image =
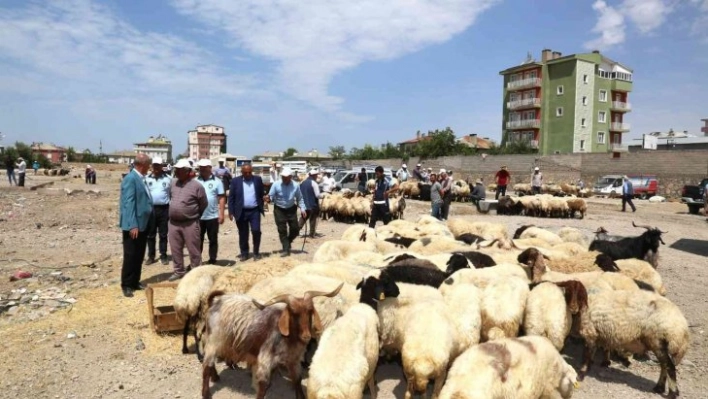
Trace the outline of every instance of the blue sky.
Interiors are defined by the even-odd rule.
[[[545,47],[567,54],[596,50],[634,69],[634,89],[629,98],[633,108],[626,121],[632,124],[631,139],[652,131],[685,130],[699,135],[700,118],[708,118],[708,0],[545,0],[541,2],[481,0],[309,0],[305,1],[221,0],[0,0],[0,132],[5,133],[4,143],[42,141],[96,151],[102,139],[104,152],[126,149],[151,135],[164,134],[171,138],[178,153],[186,149],[187,131],[199,124],[213,123],[226,127],[230,153],[246,155],[294,147],[303,152],[313,148],[325,151],[332,145],[355,147],[407,140],[420,131],[451,126],[458,135],[474,133],[497,140],[501,135],[502,79],[497,72],[522,62],[529,51],[537,58]]]

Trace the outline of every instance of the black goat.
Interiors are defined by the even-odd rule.
[[[520,235],[529,228],[532,227],[536,227],[533,225],[523,225],[516,230],[514,234],[513,239],[518,239],[522,236]]]
[[[655,269],[657,268],[658,248],[660,244],[665,245],[660,235],[667,233],[661,231],[657,228],[652,228],[649,226],[638,226],[633,223],[634,227],[643,227],[647,230],[639,236],[635,237],[628,237],[615,241],[594,240],[590,245],[589,251],[598,251],[609,256],[614,260],[635,258],[649,261]]]
[[[488,255],[481,252],[473,251],[466,251],[464,252],[458,252],[454,253],[463,255],[466,259],[470,261],[475,268],[483,268],[497,265],[493,258]]]
[[[523,205],[519,202],[515,202],[510,196],[504,196],[499,198],[497,205],[497,215],[520,215],[523,209]]]
[[[461,241],[469,245],[471,245],[475,243],[484,241],[484,238],[478,235],[477,235],[470,233],[464,233],[455,238],[456,240]]]
[[[609,235],[607,230],[603,227],[601,226],[593,233],[595,233],[595,237],[597,240],[612,241],[616,241],[623,238],[627,238],[625,236],[613,235]]]
[[[401,236],[397,234],[393,236],[395,237],[385,238],[384,241],[403,246],[403,247],[408,248],[414,242],[418,240],[416,239]]]
[[[594,264],[598,266],[601,269],[606,272],[619,272],[620,270],[614,260],[608,255],[602,253],[597,255]]]

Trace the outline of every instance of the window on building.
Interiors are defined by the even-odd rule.
[[[604,111],[599,111],[598,114],[598,122],[601,123],[606,123],[606,112]]]
[[[580,150],[583,151],[585,150],[585,140],[580,140]]]
[[[582,127],[586,127],[586,118],[582,118],[581,121],[581,125]]]
[[[557,95],[563,95],[564,91],[564,87],[563,85],[559,85],[558,87],[557,85]]]
[[[600,90],[599,93],[599,101],[602,102],[607,102],[607,91],[605,90]]]
[[[583,96],[582,99],[582,105],[587,106],[588,102],[588,100],[587,96]]]
[[[584,75],[583,76],[583,83],[586,84],[588,83],[589,79],[588,75],[586,74]]]
[[[600,144],[605,144],[606,140],[606,136],[605,132],[598,132],[597,137],[597,143]]]
[[[557,107],[556,110],[556,116],[558,117],[562,117],[563,115],[563,107]]]

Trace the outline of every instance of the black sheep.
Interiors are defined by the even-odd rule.
[[[660,236],[665,233],[656,228],[652,228],[649,226],[634,226],[639,227],[643,227],[647,230],[639,236],[635,237],[628,237],[615,241],[594,240],[590,245],[589,251],[597,251],[610,256],[612,260],[629,259],[634,258],[649,261],[656,270],[657,266],[658,248],[660,244],[666,245]]]
[[[408,248],[414,242],[418,240],[416,239],[401,236],[396,234],[394,237],[386,238],[385,237],[384,241],[403,246],[403,247]]]
[[[447,266],[446,272],[445,272],[447,276],[450,276],[460,269],[470,268],[469,262],[467,258],[463,254],[459,253],[453,253],[446,264]]]
[[[463,252],[456,252],[456,254],[460,254],[470,261],[475,268],[482,268],[494,266],[496,265],[496,263],[491,256],[488,255],[481,252],[473,251],[467,251]]]
[[[601,269],[606,272],[619,272],[620,270],[614,260],[608,255],[602,253],[597,255],[594,264],[598,266]]]
[[[380,278],[386,277],[393,281],[404,283],[422,285],[427,285],[438,288],[447,277],[446,273],[438,269],[432,270],[434,269],[411,265],[405,265],[401,266],[389,266],[381,269]]]
[[[478,235],[477,235],[470,233],[464,233],[455,238],[456,240],[461,241],[469,245],[471,245],[475,243],[484,241],[484,238]]]

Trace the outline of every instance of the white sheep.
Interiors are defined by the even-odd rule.
[[[454,399],[559,398],[567,399],[572,397],[574,387],[578,386],[576,372],[563,358],[553,346],[549,340],[543,337],[534,336],[530,337],[500,339],[475,346],[467,350],[455,360],[449,372],[447,380],[438,399]]]
[[[377,388],[374,376],[379,356],[379,318],[377,312],[370,305],[360,303],[354,305],[341,317],[334,322],[322,335],[318,343],[318,347],[310,365],[307,383],[307,399],[326,399],[345,398],[358,399],[362,398],[364,387],[368,384],[372,399],[376,398]]]
[[[356,285],[368,272],[372,270],[372,267],[363,265],[355,264],[345,261],[335,261],[324,263],[308,263],[299,265],[293,268],[287,275],[317,275],[336,279],[349,284]]]
[[[530,268],[519,264],[507,263],[500,263],[494,266],[478,269],[471,268],[458,270],[445,281],[446,284],[471,283],[481,289],[485,288],[491,281],[500,278],[518,278],[527,284],[530,282],[531,275]]]
[[[408,250],[424,255],[431,255],[438,254],[442,252],[469,251],[470,247],[462,242],[456,240],[450,237],[436,236],[430,237],[423,237],[412,243],[408,248]]]
[[[470,347],[479,343],[481,336],[482,321],[481,314],[481,301],[482,291],[472,284],[442,284],[439,289],[458,330],[457,335],[460,346],[460,351],[463,351]]]
[[[637,259],[623,259],[614,261],[620,270],[620,273],[630,278],[644,282],[652,286],[656,292],[663,296],[666,295],[666,289],[663,283],[661,275],[658,272],[651,264],[645,261]]]
[[[518,336],[519,330],[523,322],[524,312],[529,291],[529,287],[527,282],[519,278],[509,277],[502,277],[491,280],[482,290],[481,307],[481,316],[482,322],[481,337],[482,341],[490,340],[490,330],[494,327],[498,328],[508,338]]]
[[[510,238],[509,237],[507,226],[499,223],[481,222],[470,222],[464,219],[458,218],[452,218],[447,221],[447,226],[454,236],[457,237],[467,233],[477,235],[482,237],[486,240],[493,240],[497,239],[501,240]]]
[[[587,307],[587,292],[583,284],[577,281],[572,280],[558,283],[544,282],[537,285],[532,289],[528,297],[524,317],[524,330],[526,335],[535,335],[547,337],[559,351],[563,348],[565,340],[571,329],[573,315],[577,315]]]
[[[525,230],[520,234],[520,238],[538,238],[546,242],[551,246],[563,243],[563,239],[556,234],[547,230],[538,227],[532,226]]]
[[[330,261],[334,261],[344,259],[350,254],[357,252],[376,252],[376,248],[374,244],[367,242],[356,242],[340,240],[331,240],[324,243],[318,248],[313,257],[313,262],[318,263],[322,263]]]
[[[584,234],[579,230],[575,228],[569,227],[562,227],[558,232],[558,236],[565,242],[573,242],[578,244],[586,248],[588,247],[588,242]]]

